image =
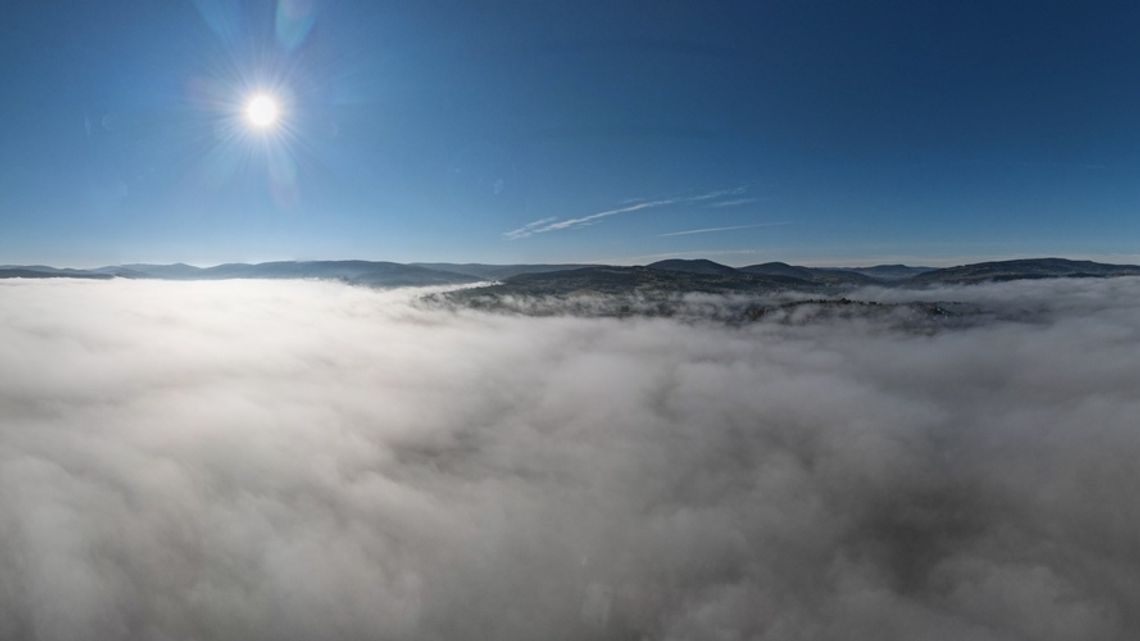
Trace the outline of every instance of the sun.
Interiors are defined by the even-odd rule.
[[[280,117],[280,108],[278,102],[272,95],[264,94],[257,94],[248,101],[244,111],[246,119],[251,126],[257,129],[267,129],[273,127],[278,121]]]

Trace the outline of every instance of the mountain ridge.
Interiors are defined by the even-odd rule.
[[[898,264],[863,267],[807,267],[775,261],[734,268],[708,259],[667,259],[641,266],[568,263],[564,264],[405,263],[361,260],[276,261],[257,263],[225,263],[208,267],[197,267],[183,263],[161,264],[134,263],[89,269],[59,268],[43,265],[0,265],[0,278],[47,278],[197,280],[314,278],[381,287],[451,285],[491,282],[496,287],[521,291],[530,288],[575,291],[652,288],[679,289],[688,287],[695,291],[739,291],[776,288],[812,290],[854,288],[863,286],[912,287],[1026,279],[1098,277],[1140,275],[1140,266],[1048,257],[972,263],[943,268],[915,267]]]

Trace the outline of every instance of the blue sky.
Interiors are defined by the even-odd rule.
[[[1138,260],[1140,192],[1140,6],[1135,3],[999,2],[413,2],[296,0],[237,4],[215,0],[104,0],[88,3],[20,0],[5,2],[0,42],[0,262],[84,266],[137,261],[211,263],[276,259],[348,258],[501,262],[569,261],[648,262],[664,256],[705,256],[731,265],[776,260],[821,264],[896,262],[942,264],[994,257],[1041,255]],[[282,121],[269,132],[254,132],[242,118],[243,105],[258,90],[273,93],[282,104]]]

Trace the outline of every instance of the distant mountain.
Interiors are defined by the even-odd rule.
[[[956,284],[1045,278],[1104,277],[1140,275],[1140,266],[1107,264],[1090,261],[1076,261],[1058,258],[1041,258],[986,262],[935,270],[919,274],[905,281],[905,285]]]
[[[669,259],[651,263],[645,267],[652,269],[663,270],[695,274],[729,276],[739,274],[738,269],[706,259]]]
[[[921,266],[909,266],[901,264],[884,264],[867,267],[844,267],[832,268],[835,270],[858,273],[873,278],[885,281],[896,281],[905,280],[926,272],[933,271],[937,268]]]
[[[91,271],[127,278],[146,278],[169,279],[174,280],[199,278],[203,270],[200,268],[182,263],[166,264],[131,264],[102,267]]]
[[[461,264],[451,263],[410,263],[410,265],[435,270],[472,276],[482,280],[501,280],[522,274],[561,271],[577,269],[595,266],[587,264],[493,264],[467,263]]]
[[[0,278],[24,277],[31,278],[65,277],[84,278],[108,278],[117,277],[143,279],[182,280],[263,279],[326,279],[364,285],[388,287],[461,284],[476,282],[482,279],[473,276],[390,262],[346,260],[342,261],[282,261],[253,264],[233,263],[204,268],[181,264],[164,265],[136,264],[103,267],[93,270],[58,269],[47,267],[20,267],[0,268]]]
[[[735,268],[705,259],[684,260],[680,259],[670,259],[648,264],[647,268],[698,274],[728,276],[747,274],[755,276],[791,279],[817,285],[837,286],[848,285],[867,285],[880,283],[877,279],[857,273],[836,269],[795,266],[780,262],[772,262]]]
[[[780,275],[803,279],[804,280],[811,280],[812,276],[810,268],[790,265],[782,262],[769,262],[767,263],[751,265],[740,268],[743,271],[750,273],[768,275]]]
[[[311,278],[337,280],[350,283],[378,286],[415,286],[473,283],[480,279],[471,276],[398,263],[356,260],[339,261],[282,261],[253,264],[233,263],[201,269],[194,278],[201,279],[230,279],[241,278],[286,279]]]
[[[782,262],[770,262],[742,267],[740,271],[758,275],[791,277],[822,285],[840,285],[857,286],[879,284],[879,279],[858,272],[835,268],[816,268],[790,265]]]
[[[474,291],[524,295],[583,293],[680,292],[745,292],[785,289],[835,292],[866,285],[921,286],[942,283],[967,283],[1038,278],[1140,275],[1140,266],[1110,264],[1054,258],[1040,258],[978,263],[942,269],[896,265],[849,268],[818,268],[771,262],[735,268],[705,259],[669,259],[638,267],[565,264],[516,264],[506,265],[431,263],[404,264],[391,262],[355,260],[323,261],[282,261],[259,263],[230,263],[204,268],[183,264],[127,264],[86,270],[35,265],[0,265],[0,278],[80,278],[95,279],[120,278],[179,280],[263,279],[330,279],[355,284],[385,287],[468,284],[492,279],[502,284]]]
[[[109,279],[113,276],[93,272],[88,270],[62,269],[40,266],[2,266],[0,270],[0,279],[15,278],[33,278],[38,279],[53,278]]]
[[[903,265],[882,265],[865,268],[812,268],[776,262],[753,265],[737,269],[711,261],[674,259],[636,267],[598,266],[514,275],[495,285],[450,292],[442,297],[453,302],[485,309],[500,309],[539,314],[569,309],[576,313],[594,314],[603,309],[615,314],[644,313],[654,314],[675,308],[679,295],[692,292],[758,294],[792,291],[836,295],[857,287],[877,284],[896,287],[920,286],[945,282],[970,282],[1067,276],[1107,276],[1140,274],[1140,267],[1054,259],[1045,259],[983,263],[947,269],[914,268]],[[881,275],[876,278],[862,271]]]

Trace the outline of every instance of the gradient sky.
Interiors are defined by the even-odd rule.
[[[1140,3],[1047,2],[477,2],[309,0],[250,2],[151,0],[6,0],[0,33],[0,262],[87,266],[138,261],[212,263],[280,259],[347,258],[500,262],[571,261],[648,262],[667,255],[703,256],[734,265],[777,260],[823,264],[908,261],[941,264],[984,258],[1041,255],[1136,260],[1140,245]],[[286,113],[280,129],[257,135],[241,119],[242,105],[256,90],[271,90],[281,98]]]

